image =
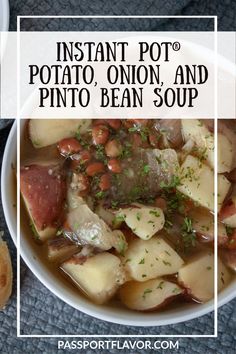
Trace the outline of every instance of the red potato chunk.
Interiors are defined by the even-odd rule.
[[[11,294],[12,290],[12,280],[13,276],[12,275],[12,268],[11,261],[8,249],[6,242],[2,241],[1,236],[0,234],[0,310],[4,307],[8,300]]]
[[[178,271],[178,281],[182,286],[186,288],[188,292],[192,297],[198,301],[202,302],[206,302],[214,297],[214,257],[213,253],[209,252],[205,252],[197,255],[193,258]],[[231,279],[231,274],[219,257],[218,259],[218,292],[222,290],[229,283]]]
[[[191,208],[193,209],[189,211],[189,216],[191,217],[192,221],[193,228],[196,232],[199,241],[202,242],[213,242],[214,240],[214,216],[206,210],[201,208]],[[217,226],[218,234],[218,244],[221,245],[225,244],[227,242],[228,238],[225,225],[223,223],[219,222],[218,223],[218,228]]]
[[[221,252],[221,256],[223,261],[226,266],[235,272],[236,272],[236,249],[234,250],[224,250]]]
[[[220,212],[220,220],[228,226],[235,228],[236,226],[236,198],[234,197],[228,201],[222,208]]]
[[[119,258],[107,252],[103,252],[90,257],[82,256],[79,254],[75,255],[71,258],[62,264],[61,269],[88,297],[98,304],[102,304],[108,301],[115,293],[120,285],[124,283],[126,279],[125,273]]]
[[[125,283],[121,288],[119,292],[120,297],[122,302],[129,308],[134,310],[143,311],[151,311],[163,308],[163,307],[169,303],[178,296],[184,293],[184,291],[181,287],[174,283],[165,280],[161,278],[157,278],[142,283],[133,281]]]
[[[40,240],[44,240],[54,235],[60,223],[62,216],[64,203],[66,195],[66,184],[61,171],[57,165],[39,166],[41,165],[29,165],[21,168],[20,175],[20,183],[21,193],[30,217],[33,223],[34,229],[37,233]]]

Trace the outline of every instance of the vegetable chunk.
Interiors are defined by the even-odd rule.
[[[48,146],[56,143],[65,138],[69,138],[75,136],[78,130],[79,130],[81,134],[85,133],[91,124],[91,119],[31,119],[29,123],[29,133],[30,139],[35,148],[40,148]]]
[[[4,307],[8,300],[11,294],[12,290],[12,277],[13,279],[11,261],[8,249],[6,242],[2,241],[1,236],[0,234],[0,310]]]
[[[62,264],[61,268],[76,284],[88,297],[98,304],[102,304],[109,300],[115,293],[119,286],[119,285],[123,284],[126,278],[125,273],[121,265],[119,258],[107,252],[104,252],[88,258],[85,261],[78,256],[74,256],[70,259]]]
[[[220,214],[221,221],[227,225],[228,226],[234,228],[236,228],[236,197],[232,197],[224,206],[221,211]]]
[[[192,220],[193,229],[194,229],[202,241],[206,242],[210,242],[214,241],[214,216],[209,212],[208,212],[204,209],[196,208],[198,209],[195,209],[191,210],[189,214]],[[218,228],[217,226],[218,234],[218,244],[223,244],[228,238],[226,230],[225,225],[220,222],[218,222]]]
[[[187,264],[182,267],[179,271],[178,278],[179,282],[188,289],[190,294],[197,300],[202,302],[206,302],[213,298],[214,294],[214,255],[211,253],[206,253],[197,257]],[[223,287],[227,285],[231,277],[229,272],[225,266],[219,258],[218,261],[218,291],[220,291]]]
[[[57,165],[42,166],[38,165],[31,165],[20,168],[20,182],[21,194],[25,203],[26,207],[32,223],[32,228],[36,237],[43,241],[49,238],[55,234],[60,222],[62,216],[64,203],[66,195],[66,184],[62,172]]]
[[[219,212],[227,195],[229,191],[231,184],[224,175],[219,174],[218,177],[218,192],[217,196],[218,204],[218,210]]]
[[[213,135],[202,122],[198,119],[182,119],[182,129],[183,135],[186,141],[190,139],[194,142],[198,149],[197,153],[202,159],[206,160],[210,167],[214,168],[214,137]]]
[[[169,274],[173,274],[177,272],[184,263],[181,257],[176,253],[174,249],[170,246],[162,239],[156,236],[155,236],[150,239],[146,241],[140,239],[136,239],[130,242],[128,249],[125,253],[124,261],[123,262],[128,273],[132,279],[143,282],[150,279]]]
[[[134,310],[143,311],[150,311],[164,307],[166,305],[177,296],[183,293],[183,289],[182,289],[176,284],[165,280],[161,278],[150,280],[141,283],[133,281],[125,283],[121,288],[119,292],[120,297],[122,302],[129,308]]]
[[[177,186],[177,189],[182,193],[186,195],[193,200],[202,206],[213,211],[214,209],[214,174],[210,167],[201,162],[198,158],[188,155],[186,159],[180,168],[180,175],[181,185]]]
[[[217,156],[218,166],[218,173],[221,173],[230,172],[232,168],[233,162],[233,146],[230,140],[224,135],[219,133],[218,136],[218,152]]]
[[[120,209],[117,215],[120,219],[123,217],[125,222],[132,230],[137,236],[144,240],[148,240],[149,239],[160,230],[162,229],[164,225],[165,219],[163,211],[159,208],[155,207],[149,207],[144,205],[138,204],[138,207],[132,207],[128,208]]]
[[[127,243],[123,234],[120,230],[116,230],[112,231],[110,227],[96,214],[85,204],[80,204],[77,208],[73,209],[68,213],[67,218],[67,222],[71,230],[65,230],[65,236],[78,245],[90,245],[98,248],[102,250],[108,250],[114,247],[119,253],[123,254],[127,247]]]

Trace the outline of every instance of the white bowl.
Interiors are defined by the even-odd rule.
[[[1,0],[0,3],[0,31],[8,31],[9,25],[9,4],[8,0]]]
[[[69,285],[68,286],[53,274],[48,269],[38,258],[37,252],[33,250],[31,245],[23,233],[21,231],[21,256],[31,270],[46,287],[62,300],[75,308],[87,314],[106,321],[127,325],[140,326],[155,326],[172,324],[182,322],[196,318],[213,311],[213,300],[201,305],[189,304],[183,304],[181,307],[173,308],[164,312],[156,313],[146,313],[140,314],[121,307],[118,307],[114,305],[98,306],[83,297],[77,290],[73,291]],[[13,205],[15,204],[15,196],[10,181],[13,173],[11,163],[15,164],[16,158],[16,143],[17,131],[15,122],[12,128],[8,138],[4,154],[2,166],[1,187],[3,208],[6,220],[11,235],[16,245],[16,209]],[[224,290],[219,295],[218,307],[233,299],[236,295],[236,279]],[[20,130],[23,131],[23,123]]]

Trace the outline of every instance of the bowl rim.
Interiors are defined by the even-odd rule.
[[[146,327],[154,326],[158,327],[159,326],[172,325],[194,319],[214,311],[213,300],[209,301],[208,303],[199,305],[196,309],[190,313],[170,318],[158,320],[158,315],[156,319],[151,318],[148,321],[145,317],[138,322],[127,317],[127,319],[112,316],[108,315],[103,311],[103,307],[96,307],[96,312],[94,309],[94,305],[89,306],[89,305],[80,304],[79,306],[73,302],[73,299],[68,298],[66,294],[62,294],[59,290],[56,285],[44,278],[39,269],[33,263],[32,265],[29,258],[22,248],[21,251],[21,255],[27,266],[39,280],[46,287],[55,295],[63,301],[78,310],[86,314],[102,320],[123,325]],[[8,211],[7,196],[6,179],[4,178],[9,167],[8,156],[11,149],[11,142],[16,138],[17,122],[15,121],[10,131],[5,148],[2,162],[1,185],[1,194],[3,209],[7,225],[12,239],[17,248],[17,242],[13,222],[9,210]],[[218,295],[218,308],[233,299],[236,295],[236,285],[234,290],[224,297],[222,293]]]

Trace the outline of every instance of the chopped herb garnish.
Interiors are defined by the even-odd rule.
[[[106,193],[104,191],[100,191],[96,193],[95,196],[97,199],[101,199],[105,197]]]
[[[171,263],[167,261],[163,260],[162,261],[164,265],[172,266],[171,265]]]
[[[147,294],[151,293],[153,291],[150,289],[145,289],[143,295],[142,294],[143,299],[145,299]]]
[[[183,242],[184,242],[184,249],[187,250],[191,247],[195,246],[196,242],[196,233],[194,232],[191,219],[187,217],[185,217],[181,228],[182,234],[181,234]]]
[[[148,174],[150,171],[150,166],[148,165],[144,165],[143,168],[143,174]]]
[[[140,129],[136,126],[134,126],[130,128],[127,130],[130,132],[138,132],[139,130]]]
[[[124,214],[119,214],[115,216],[115,219],[117,222],[121,222],[125,221],[126,215]]]
[[[162,181],[160,183],[160,187],[165,190],[169,191],[175,189],[176,187],[181,185],[181,182],[179,177],[175,175],[173,175],[170,182],[166,182]]]
[[[139,212],[137,212],[136,215],[137,220],[140,221],[141,219],[141,213]]]
[[[157,287],[156,289],[163,289],[163,287],[164,281],[161,281]]]
[[[124,257],[127,246],[126,242],[122,239],[120,239],[118,243],[118,251],[120,254],[120,255]]]
[[[160,213],[158,211],[154,210],[150,210],[149,213],[150,214],[155,216],[156,217],[160,217]]]
[[[123,145],[121,153],[119,156],[120,159],[124,159],[130,157],[132,153],[131,146],[132,148],[132,144],[131,144],[127,142]]]
[[[177,294],[180,292],[180,289],[176,287],[176,289],[175,287],[172,291],[172,293]]]
[[[135,126],[128,129],[128,131],[132,133],[137,132],[139,133],[143,142],[146,142],[148,139],[149,129],[147,127],[143,127]]]
[[[104,162],[107,163],[107,158],[105,153],[105,149],[103,145],[99,144],[97,145],[96,146],[96,154],[95,152],[96,159]]]
[[[90,143],[88,143],[85,139],[83,135],[83,138],[82,138],[80,130],[81,126],[79,126],[76,134],[76,138],[84,148],[88,148],[90,147]]]
[[[231,236],[233,233],[233,228],[229,226],[226,225],[226,230],[227,236]]]
[[[144,264],[145,263],[145,259],[143,257],[138,264]]]
[[[118,202],[117,201],[113,201],[111,202],[111,206],[113,209],[117,208],[118,204]]]
[[[61,229],[60,229],[56,232],[56,236],[59,236],[63,234],[63,230]]]

